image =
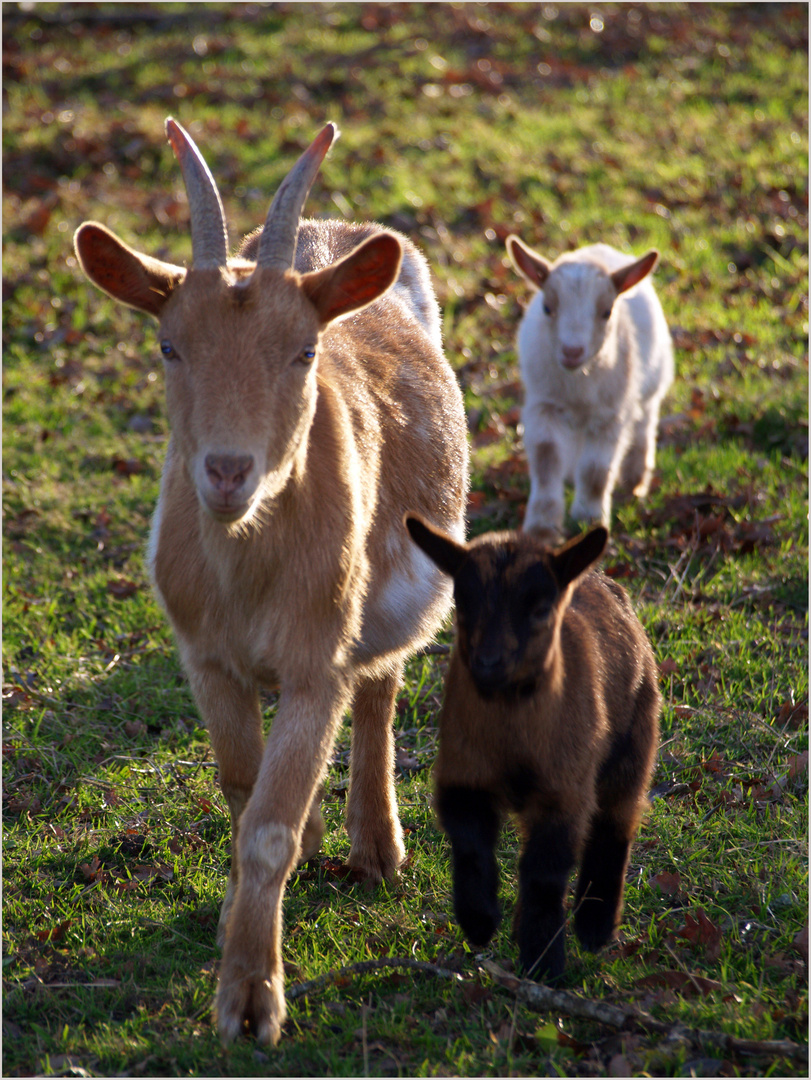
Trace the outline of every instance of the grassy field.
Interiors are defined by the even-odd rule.
[[[57,4],[3,5],[4,299],[3,1075],[807,1075],[807,1062],[789,1047],[738,1047],[574,1016],[564,1008],[538,1014],[486,972],[486,959],[510,969],[517,838],[508,828],[501,844],[505,922],[485,955],[472,952],[452,919],[448,849],[432,815],[430,774],[446,655],[414,659],[398,706],[398,793],[409,858],[399,883],[369,892],[346,877],[343,819],[350,733],[342,730],[326,784],[324,851],[290,880],[284,914],[287,987],[333,972],[336,978],[294,999],[279,1049],[221,1048],[210,1016],[219,955],[213,940],[229,862],[229,825],[212,758],[163,615],[150,594],[142,556],[168,434],[154,326],[115,305],[83,281],[72,253],[72,231],[89,217],[154,255],[179,262],[191,253],[182,180],[162,131],[168,114],[192,130],[221,187],[233,238],[262,221],[276,184],[327,118],[343,129],[308,202],[308,213],[378,220],[409,233],[429,257],[443,310],[447,352],[466,395],[472,452],[471,533],[520,524],[528,486],[518,421],[521,396],[513,338],[528,292],[506,261],[503,240],[512,231],[550,255],[599,238],[638,254],[655,244],[663,255],[655,277],[677,346],[677,380],[665,404],[655,485],[647,502],[617,504],[608,570],[628,587],[654,643],[666,698],[651,809],[632,855],[621,938],[598,957],[581,954],[571,935],[566,987],[583,1000],[636,1006],[662,1022],[757,1041],[807,1043],[808,605],[807,488],[807,9],[804,5],[356,4]],[[343,971],[347,964],[391,958],[423,961],[433,968]]]

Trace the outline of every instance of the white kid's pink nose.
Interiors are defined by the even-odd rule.
[[[579,366],[583,359],[585,349],[581,346],[562,346],[563,367],[572,368]]]

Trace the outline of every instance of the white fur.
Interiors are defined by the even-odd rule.
[[[599,243],[562,256],[548,268],[548,277],[528,306],[518,332],[517,345],[525,396],[523,415],[525,445],[530,471],[531,489],[523,527],[550,536],[561,534],[564,516],[564,482],[574,483],[575,491],[570,515],[576,520],[597,521],[610,527],[612,493],[618,481],[642,498],[647,492],[653,468],[660,404],[674,376],[672,341],[662,308],[649,277],[619,295],[609,274],[638,260],[607,245]]]
[[[297,842],[292,830],[280,823],[271,821],[260,826],[252,833],[243,833],[240,854],[243,867],[249,862],[255,862],[264,874],[270,878],[277,877],[285,873],[297,850]]]
[[[363,639],[358,650],[360,660],[366,660],[367,653],[401,648],[413,638],[425,636],[426,625],[425,612],[439,605],[450,606],[452,599],[452,583],[413,543],[410,551],[401,552],[395,566],[375,602],[369,604],[365,613],[363,629]]]

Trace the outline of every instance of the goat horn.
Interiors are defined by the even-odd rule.
[[[223,208],[215,182],[197,146],[181,125],[171,118],[166,119],[166,134],[180,166],[188,197],[192,237],[192,254],[194,267],[198,269],[218,268],[226,265],[228,248],[227,230]]]
[[[270,207],[261,236],[256,266],[283,270],[292,269],[295,253],[300,216],[312,183],[330,146],[339,133],[335,124],[328,123],[300,158],[280,186]]]

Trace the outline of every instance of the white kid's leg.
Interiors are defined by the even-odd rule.
[[[622,485],[637,497],[643,498],[647,495],[655,463],[655,457],[659,414],[661,399],[655,397],[642,405],[642,415],[635,422],[632,441],[625,458],[622,469]]]
[[[525,428],[524,439],[530,474],[530,493],[524,519],[523,528],[545,540],[554,541],[562,534],[564,514],[564,484],[571,447],[571,437],[562,424],[551,422],[541,414],[527,414],[525,418]]]
[[[620,431],[610,429],[601,431],[599,439],[593,436],[586,442],[578,463],[575,478],[575,494],[571,509],[571,517],[577,522],[598,522],[610,529],[612,498],[625,448]]]

